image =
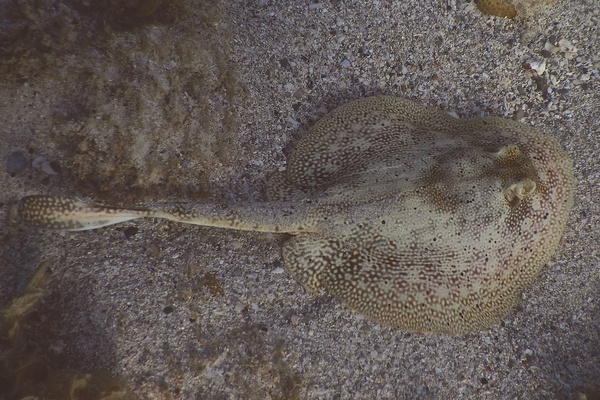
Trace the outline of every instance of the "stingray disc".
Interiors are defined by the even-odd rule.
[[[285,172],[272,178],[268,192],[270,200],[313,203],[305,221],[317,232],[296,235],[284,244],[283,255],[289,271],[307,288],[314,291],[322,288],[351,308],[380,323],[412,331],[463,333],[487,327],[495,323],[514,307],[523,289],[531,283],[557,247],[573,201],[574,181],[571,160],[555,141],[529,126],[502,118],[457,119],[440,110],[430,109],[400,98],[380,96],[354,101],[337,109],[319,121],[298,144]]]

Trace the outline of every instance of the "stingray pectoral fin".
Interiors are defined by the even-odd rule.
[[[283,257],[288,270],[297,281],[308,291],[314,294],[317,293],[322,286],[328,270],[333,267],[332,262],[339,250],[340,242],[334,238],[315,238],[310,235],[301,235],[291,238],[284,243],[282,250]]]
[[[148,210],[123,209],[90,205],[81,201],[58,196],[36,195],[22,198],[18,206],[18,214],[22,221],[31,226],[47,229],[73,231],[94,229],[148,216]]]

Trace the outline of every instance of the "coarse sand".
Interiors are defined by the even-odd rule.
[[[45,262],[51,272],[46,295],[22,328],[37,351],[52,360],[52,369],[104,370],[123,379],[134,399],[576,399],[592,399],[600,382],[600,220],[600,1],[591,0],[520,1],[517,18],[510,20],[482,14],[471,0],[293,1],[289,0],[127,1],[49,0],[41,3],[0,1],[0,211],[3,223],[0,239],[0,306],[4,307],[22,292],[37,265]],[[263,199],[266,179],[275,171],[284,169],[286,157],[307,128],[326,112],[353,99],[375,94],[397,95],[468,118],[491,115],[513,118],[538,128],[561,143],[574,161],[577,186],[570,220],[558,250],[537,281],[522,297],[521,305],[500,324],[468,336],[419,335],[379,326],[344,308],[331,297],[310,295],[286,273],[280,254],[281,236],[213,229],[148,220],[79,233],[46,232],[23,226],[14,216],[14,205],[22,196],[38,193],[62,194],[120,205],[147,201],[253,201]]]

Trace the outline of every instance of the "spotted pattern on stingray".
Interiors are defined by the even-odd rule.
[[[329,293],[354,310],[377,322],[411,331],[460,334],[488,327],[497,322],[513,309],[521,293],[535,278],[557,248],[573,201],[574,183],[572,162],[556,142],[533,128],[507,119],[495,118],[460,120],[442,111],[424,107],[410,101],[394,97],[378,96],[354,101],[337,109],[316,123],[299,143],[289,160],[287,170],[274,175],[269,183],[266,202],[234,204],[150,204],[128,209],[92,206],[82,202],[46,196],[27,197],[20,201],[19,214],[24,221],[38,227],[66,229],[92,229],[136,218],[157,217],[188,223],[227,228],[286,233],[292,236],[284,243],[282,252],[288,271],[309,290]]]
[[[531,127],[501,118],[459,120],[441,111],[426,108],[406,100],[390,97],[371,97],[342,106],[318,122],[297,146],[285,173],[273,178],[269,194],[272,199],[284,200],[310,198],[317,204],[311,214],[321,233],[295,236],[284,244],[283,253],[288,269],[309,291],[324,289],[351,308],[380,323],[418,332],[465,333],[490,326],[506,315],[515,306],[523,289],[532,282],[558,245],[572,202],[574,183],[571,161],[557,143]]]
[[[504,17],[509,19],[513,19],[516,16],[517,12],[514,6],[505,0],[477,0],[476,4],[478,8],[482,13],[499,17]]]

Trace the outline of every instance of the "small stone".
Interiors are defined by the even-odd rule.
[[[552,54],[556,54],[558,53],[560,49],[559,47],[554,45],[550,42],[546,42],[544,46],[544,50]]]
[[[245,305],[241,303],[237,303],[234,308],[234,312],[238,313],[242,312],[245,308]]]
[[[57,161],[51,161],[42,164],[42,168],[41,168],[43,172],[49,175],[56,175],[60,173],[61,172],[61,168]]]
[[[172,60],[170,60],[165,66],[166,69],[169,70],[170,70],[176,67],[177,65],[176,61]]]
[[[232,240],[230,243],[231,247],[235,250],[239,250],[243,248],[243,243],[241,241],[237,240]]]
[[[525,117],[525,113],[524,110],[518,110],[515,114],[513,118],[515,121],[519,121]]]
[[[23,152],[19,151],[14,151],[16,152],[11,153],[6,160],[6,168],[8,172],[12,174],[17,173],[23,170],[27,167],[28,163],[27,158]]]
[[[60,165],[55,161],[48,161],[45,157],[41,156],[37,156],[33,159],[32,164],[33,168],[41,171],[49,175],[56,175],[60,173],[61,169]]]
[[[525,349],[522,354],[521,357],[521,362],[524,363],[530,363],[533,357],[533,351],[530,349]]]
[[[41,170],[43,162],[44,163],[48,161],[44,158],[45,157],[40,156],[35,156],[32,162],[32,167],[38,170]]]
[[[540,77],[546,70],[546,62],[545,60],[541,61],[537,60],[535,61],[531,61],[527,63],[529,69],[535,71]]]
[[[346,68],[350,67],[351,64],[349,60],[346,59],[341,62],[341,66],[344,68]]]
[[[578,50],[577,49],[569,40],[565,39],[561,39],[558,43],[558,45],[560,49],[564,54],[565,58],[569,60],[573,59]]]
[[[138,233],[138,228],[134,227],[129,227],[124,230],[124,235],[126,239],[128,239]]]
[[[568,40],[563,38],[559,40],[558,45],[563,51],[568,52],[577,52],[577,50],[573,44]]]
[[[287,83],[286,83],[284,87],[286,91],[292,93],[296,91],[296,89],[295,85],[289,82]]]
[[[297,90],[296,91],[293,95],[294,98],[299,99],[303,98],[305,96],[306,92],[305,93],[304,89],[301,88]]]
[[[285,68],[289,67],[290,65],[289,61],[285,58],[283,58],[279,60],[279,63],[280,67]]]
[[[290,116],[288,116],[287,119],[288,123],[295,129],[297,129],[300,125],[300,123],[296,120]]]
[[[546,79],[542,77],[536,76],[532,78],[535,81],[537,90],[543,93],[546,93],[548,88],[548,83]]]

